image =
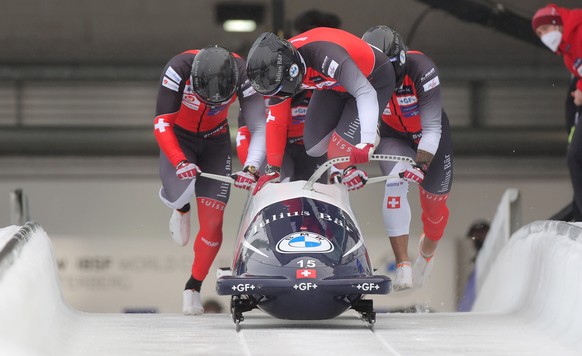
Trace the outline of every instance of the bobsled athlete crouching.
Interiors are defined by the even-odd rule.
[[[255,138],[251,144],[243,170],[235,174],[235,187],[249,189],[258,178],[258,169],[265,156],[265,107],[263,97],[255,92],[247,78],[245,70],[246,63],[241,57],[217,46],[211,46],[200,50],[190,50],[177,55],[166,64],[160,83],[154,123],[154,133],[161,150],[159,168],[163,186],[160,191],[160,198],[166,205],[174,210],[170,219],[170,232],[175,242],[181,246],[188,244],[190,237],[190,202],[195,195],[200,229],[194,243],[194,261],[183,295],[183,313],[188,314],[203,314],[200,296],[201,285],[221,246],[224,209],[230,195],[230,184],[198,176],[201,171],[224,176],[231,173],[231,144],[227,116],[229,106],[238,98],[249,129]]]

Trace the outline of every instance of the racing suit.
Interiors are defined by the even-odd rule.
[[[310,157],[306,152],[303,138],[304,132],[304,122],[308,105],[314,90],[303,90],[288,100],[284,100],[274,97],[268,99],[266,130],[268,137],[276,137],[278,132],[287,132],[286,142],[274,142],[273,145],[284,144],[282,156],[280,147],[269,154],[271,164],[281,168],[281,181],[307,180],[321,163],[325,162],[325,156],[319,157]],[[239,129],[237,135],[237,153],[240,161],[245,161],[251,136],[245,123],[243,115],[239,115]],[[323,177],[322,181],[327,178]]]
[[[376,152],[380,153],[406,156],[418,160],[417,154],[419,150],[426,152],[433,157],[429,164],[424,178],[419,187],[423,227],[425,237],[436,242],[442,237],[448,220],[449,212],[446,203],[452,184],[453,176],[453,150],[449,122],[446,114],[443,110],[438,72],[434,62],[428,57],[419,51],[408,51],[403,84],[396,89],[383,113],[380,129],[381,140]],[[386,230],[389,236],[408,235],[411,218],[410,206],[407,199],[408,183],[402,179],[390,179],[386,183],[383,205],[383,215]],[[394,175],[405,169],[405,163],[381,161],[380,166],[384,175]]]
[[[186,160],[197,165],[203,172],[221,175],[231,174],[231,144],[227,116],[229,106],[238,98],[241,109],[247,119],[247,124],[251,133],[257,138],[251,144],[245,165],[259,167],[265,156],[265,107],[263,98],[252,89],[245,70],[246,63],[240,56],[234,55],[239,72],[239,86],[235,94],[230,100],[213,106],[206,104],[193,92],[191,74],[192,63],[199,50],[189,50],[173,57],[166,65],[162,72],[156,106],[156,116],[154,120],[154,135],[160,147],[159,171],[162,184],[159,195],[162,201],[172,209],[188,209],[190,201],[196,195],[198,218],[200,229],[194,243],[194,253],[195,257],[192,267],[191,277],[199,281],[203,281],[222,243],[222,230],[224,210],[230,194],[230,184],[202,177],[191,180],[180,180],[176,175],[176,167],[179,162]]]
[[[354,146],[359,143],[376,144],[379,115],[387,103],[394,88],[395,78],[394,70],[386,56],[380,51],[375,49],[359,38],[343,30],[331,28],[317,28],[292,37],[289,41],[297,50],[303,59],[306,69],[302,85],[302,89],[315,89],[309,103],[304,125],[304,142],[306,151],[310,156],[317,157],[323,156],[327,152],[329,158],[349,155]],[[283,155],[287,140],[285,130],[267,130],[267,160],[270,165],[276,165]],[[332,133],[338,126],[348,128],[348,144],[341,147],[331,142]],[[279,118],[275,116],[274,121],[279,123]],[[337,165],[342,168],[350,164]],[[291,105],[279,103],[277,105]],[[293,100],[287,97],[286,101]]]

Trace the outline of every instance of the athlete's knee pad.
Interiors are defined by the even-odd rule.
[[[221,246],[223,237],[222,231],[225,203],[212,199],[202,197],[197,199],[197,203],[198,217],[200,228],[194,243],[194,261],[192,267],[192,276],[196,279],[202,281],[206,276]]]
[[[383,217],[386,233],[391,237],[404,235],[408,235],[411,221],[411,211],[407,196],[409,187],[408,183],[400,179],[393,179],[386,181],[383,204]]]
[[[419,187],[422,212],[422,217],[423,227],[426,238],[434,241],[438,241],[442,238],[445,229],[448,222],[449,210],[446,204],[448,198],[448,194],[437,195],[429,193],[421,187]]]

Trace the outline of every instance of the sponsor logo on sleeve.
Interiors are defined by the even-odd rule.
[[[336,61],[332,60],[331,61],[327,70],[327,73],[329,77],[334,78],[335,73],[339,65]]]
[[[182,79],[178,73],[170,66],[169,66],[166,71],[164,75],[168,77],[176,83],[179,84],[182,80]]]
[[[177,92],[179,91],[179,87],[178,84],[177,84],[168,78],[169,77],[164,76],[164,77],[162,80],[162,86],[163,86],[173,91]]]
[[[426,80],[436,72],[435,68],[433,67],[426,73],[421,77],[421,82],[424,82]]]
[[[424,91],[427,92],[432,89],[436,87],[440,84],[439,77],[437,76],[425,84],[423,86]]]

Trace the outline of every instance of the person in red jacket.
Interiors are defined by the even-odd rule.
[[[258,177],[258,169],[265,157],[265,109],[263,97],[255,92],[248,80],[245,70],[245,61],[237,55],[217,46],[211,46],[200,50],[190,50],[174,56],[165,66],[162,73],[156,105],[156,116],[154,120],[154,135],[160,147],[159,171],[163,186],[159,194],[162,201],[173,210],[169,225],[171,235],[177,244],[184,246],[190,241],[190,201],[196,196],[199,230],[194,243],[194,259],[190,275],[183,293],[183,313],[188,314],[202,314],[203,310],[199,293],[204,279],[221,246],[224,209],[229,198],[230,184],[198,176],[201,171],[225,176],[231,173],[231,144],[227,116],[229,106],[238,98],[241,109],[247,119],[248,128],[257,139],[252,142],[243,170],[236,173],[235,186],[248,190]]]
[[[319,157],[327,153],[329,158],[351,156],[351,162],[337,165],[342,170],[342,182],[350,189],[362,188],[367,179],[366,173],[356,168],[356,164],[367,163],[379,140],[378,131],[379,114],[385,107],[393,91],[395,80],[394,69],[384,54],[356,36],[340,29],[319,27],[300,34],[287,41],[271,33],[262,33],[251,47],[247,60],[247,73],[255,90],[263,95],[279,97],[288,100],[303,89],[314,89],[305,120],[304,137],[305,149],[310,156]],[[286,131],[267,131],[267,157],[282,155],[286,140]],[[254,194],[266,183],[280,181],[280,167],[269,162],[264,174],[257,183]],[[332,140],[334,130],[349,132],[347,140]]]
[[[439,75],[436,65],[428,56],[418,51],[408,50],[400,34],[387,26],[380,25],[371,28],[361,37],[372,45],[381,49],[391,61],[395,69],[396,77],[396,88],[387,106],[383,111],[380,129],[380,142],[375,152],[387,154],[411,157],[416,161],[416,169],[406,162],[379,162],[384,175],[397,175],[402,173],[401,178],[386,180],[383,204],[383,214],[384,222],[397,263],[396,279],[392,282],[394,290],[404,290],[413,287],[422,287],[429,276],[434,262],[435,251],[448,222],[449,210],[446,203],[452,185],[453,171],[453,148],[448,118],[443,108]],[[409,182],[418,183],[422,213],[423,235],[421,239],[417,259],[412,267],[408,255],[409,228],[411,220],[411,211],[408,201]]]
[[[573,76],[574,87],[570,94],[574,108],[567,108],[567,114],[575,116],[570,125],[570,133],[567,154],[567,160],[574,193],[573,213],[570,219],[574,221],[582,221],[582,129],[576,128],[580,120],[579,115],[582,105],[582,60],[582,9],[565,9],[554,4],[550,4],[537,10],[532,19],[532,29],[544,44],[553,52],[563,57],[564,64]]]

